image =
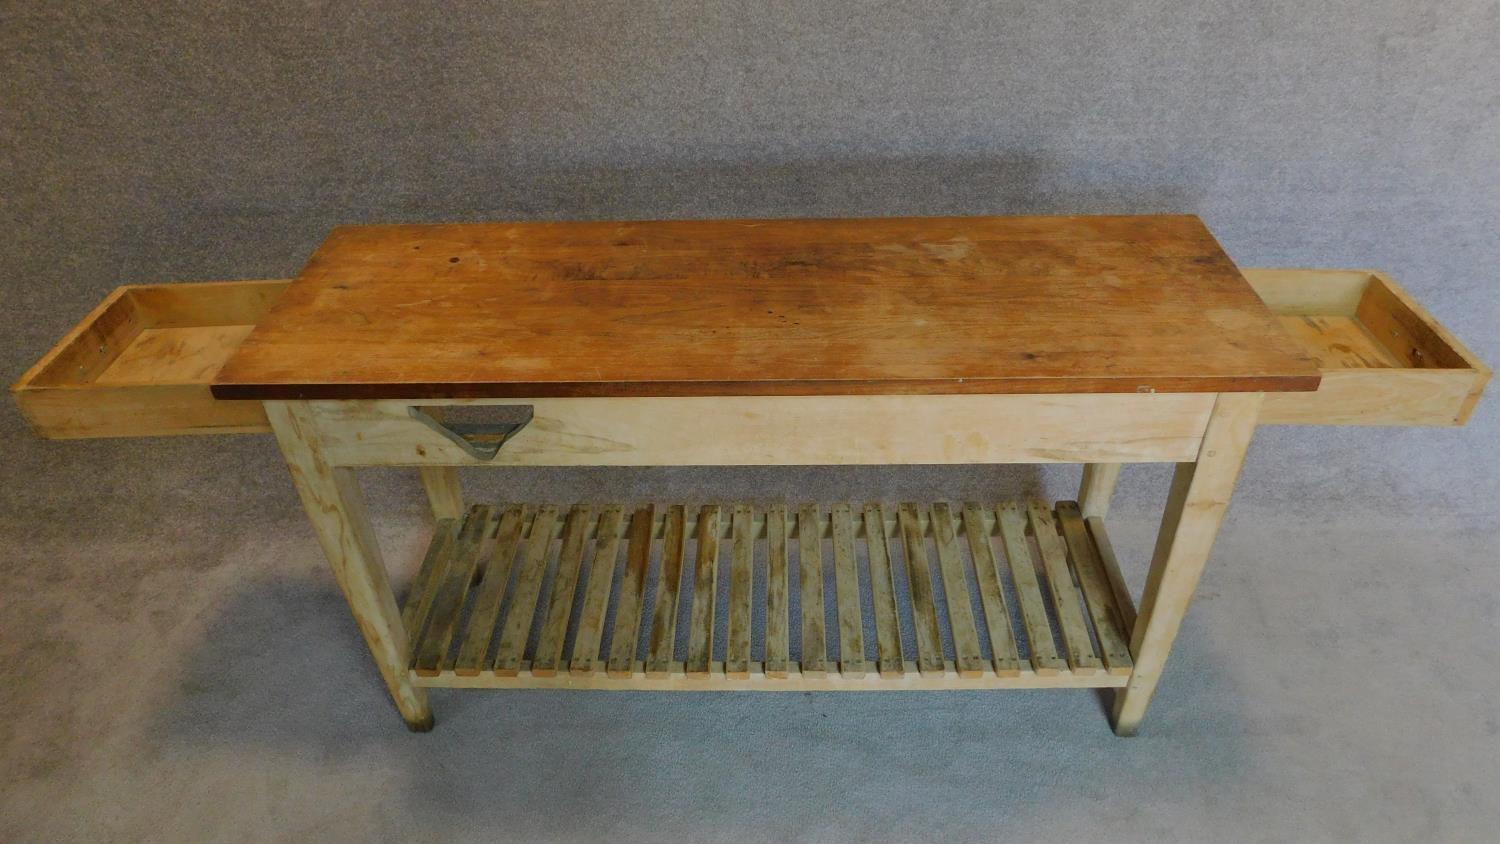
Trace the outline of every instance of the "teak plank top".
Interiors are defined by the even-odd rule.
[[[293,284],[218,374],[213,395],[226,399],[289,399],[963,393],[1294,391],[1315,389],[1319,372],[1266,308],[1199,219],[1192,216],[1103,216],[512,223],[354,226],[334,229]]]

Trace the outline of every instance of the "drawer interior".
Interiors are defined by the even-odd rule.
[[[232,352],[254,328],[253,324],[246,325],[153,327],[141,329],[94,380],[98,384],[192,383],[211,379]]]
[[[289,283],[285,280],[243,281],[124,286],[116,289],[11,388],[20,407],[39,434],[58,438],[259,431],[268,430],[259,402],[214,401],[208,389],[213,377]]]
[[[1488,379],[1489,370],[1401,287],[1382,273],[1360,270],[1246,269],[1244,275],[1293,338],[1318,362],[1325,380],[1317,393],[1268,395],[1263,423],[1321,424],[1457,425],[1466,422]]]

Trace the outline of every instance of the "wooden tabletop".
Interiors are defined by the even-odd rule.
[[[1103,216],[516,223],[352,226],[334,229],[301,274],[219,373],[212,390],[218,398],[261,399],[975,393],[1294,391],[1315,389],[1320,379],[1315,365],[1286,334],[1198,218],[1191,216]]]

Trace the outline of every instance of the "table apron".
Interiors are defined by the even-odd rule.
[[[329,466],[596,466],[916,464],[1094,462],[1178,462],[1195,460],[1215,401],[1215,394],[926,395],[305,401]],[[535,417],[490,460],[480,459],[411,415],[411,407],[530,405]]]

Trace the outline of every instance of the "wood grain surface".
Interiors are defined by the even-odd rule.
[[[213,394],[222,399],[517,397],[967,393],[1290,391],[1315,389],[1318,369],[1262,303],[1199,219],[1191,216],[1113,216],[513,223],[355,226],[335,229],[296,280],[216,377]]]

